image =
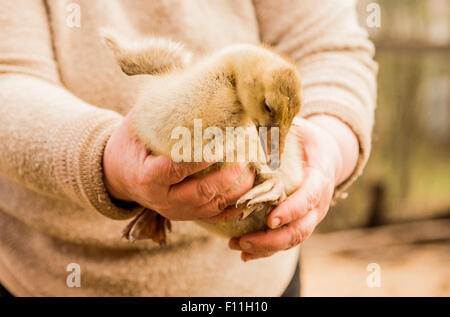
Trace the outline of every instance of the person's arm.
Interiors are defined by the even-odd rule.
[[[298,190],[272,212],[267,222],[271,229],[264,232],[252,233],[230,241],[230,248],[242,251],[242,259],[248,260],[271,255],[275,252],[293,247],[304,241],[313,231],[316,226],[325,216],[328,210],[333,196],[338,197],[360,174],[369,157],[376,96],[376,80],[377,64],[373,61],[374,49],[373,45],[367,38],[367,33],[358,25],[354,0],[289,0],[276,2],[260,0],[254,0],[255,10],[260,28],[260,39],[297,63],[301,74],[304,102],[300,116],[294,123],[294,128],[299,134],[299,142],[305,147],[305,180]]]
[[[198,179],[179,183],[183,178],[211,164],[197,165],[175,164],[168,158],[152,156],[135,139],[129,129],[129,121],[117,113],[90,105],[76,97],[63,87],[58,74],[58,67],[52,52],[52,42],[44,2],[23,0],[14,1],[0,0],[0,80],[0,173],[39,193],[74,202],[84,207],[99,211],[106,216],[115,219],[130,219],[145,207],[155,208],[169,218],[179,220],[206,218],[216,221],[222,219],[221,212],[253,185],[253,175],[249,175],[242,184],[225,195],[215,195],[232,185],[244,170],[243,166],[237,165]],[[228,208],[226,213],[239,214],[237,208]]]
[[[70,200],[82,206],[97,210],[109,217],[119,219],[132,217],[140,208],[136,203],[121,209],[110,198],[103,183],[102,154],[107,141],[112,132],[119,124],[122,118],[119,114],[90,105],[76,97],[62,86],[58,73],[58,67],[52,52],[52,41],[46,12],[43,1],[16,1],[0,0],[1,13],[0,18],[0,112],[0,173],[40,193],[58,198]]]

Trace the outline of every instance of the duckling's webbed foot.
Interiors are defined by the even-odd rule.
[[[138,215],[126,226],[122,232],[122,237],[132,242],[139,240],[150,239],[162,246],[166,246],[166,230],[171,231],[171,221],[152,210],[146,209]]]
[[[263,208],[267,204],[273,205],[277,205],[286,199],[286,195],[283,183],[277,178],[273,177],[256,186],[240,197],[236,204],[237,207],[243,209],[243,213],[241,219],[244,219],[249,216],[253,212]]]

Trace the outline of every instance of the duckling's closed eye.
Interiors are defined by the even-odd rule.
[[[266,100],[264,100],[264,106],[266,111],[270,113],[272,112],[272,111]]]

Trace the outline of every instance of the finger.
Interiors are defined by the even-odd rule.
[[[238,243],[240,250],[249,253],[256,254],[272,252],[275,252],[292,248],[305,241],[312,233],[319,221],[320,217],[320,213],[318,209],[313,209],[303,217],[289,224],[277,229],[270,229],[264,232],[256,232],[247,234],[241,237]],[[234,243],[232,247],[237,247]]]
[[[254,174],[249,171],[245,171],[240,177],[242,178],[237,186],[232,186],[232,188],[223,194],[216,195],[211,201],[204,205],[199,207],[197,214],[202,218],[211,223],[217,223],[230,220],[241,216],[243,210],[239,208],[231,208],[231,206],[235,206],[237,200],[249,190],[253,186],[254,180]]]
[[[286,199],[286,200],[271,212],[268,218],[267,223],[270,228],[275,229],[299,219],[307,214],[312,209],[317,207],[321,202],[325,186],[322,175],[318,170],[311,169],[308,173],[304,182],[300,188]]]
[[[185,178],[202,170],[215,163],[213,162],[183,162],[177,163],[172,161],[169,157],[161,156],[147,156],[145,163],[145,170],[148,175],[149,180],[158,182],[164,185],[169,185],[176,184],[184,180]]]
[[[248,177],[252,177],[250,173],[244,174],[241,180],[240,177],[245,168],[245,164],[233,164],[219,170],[213,171],[202,177],[189,179],[179,184],[171,186],[167,196],[169,201],[171,201],[175,204],[182,204],[196,207],[200,207],[213,201],[213,199],[223,193],[222,197],[217,198],[217,201],[213,202],[212,205],[221,206],[222,210],[217,210],[216,214],[227,207],[227,200],[228,198],[226,190],[234,190],[230,187],[234,185],[238,187],[241,181],[245,181]],[[246,185],[249,181],[247,179]]]
[[[216,224],[221,222],[225,222],[230,220],[239,218],[243,211],[239,208],[234,207],[236,206],[231,206],[229,207],[228,207],[217,215],[212,217],[207,218],[203,218],[202,221],[212,224]]]
[[[235,250],[241,250],[241,248],[239,244],[239,242],[240,238],[238,237],[234,237],[230,239],[228,245],[230,249]]]
[[[241,257],[241,258],[244,262],[255,259],[263,257],[267,257],[272,255],[276,253],[277,252],[268,252],[254,253],[242,252]],[[239,238],[234,238],[230,239],[229,244],[230,249],[242,251],[239,245]]]
[[[252,260],[253,260],[257,259],[271,256],[277,252],[261,253],[257,254],[253,254],[245,252],[242,252],[241,255],[241,259],[245,262]]]

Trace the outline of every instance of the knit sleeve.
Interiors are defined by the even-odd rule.
[[[350,126],[359,140],[360,152],[357,167],[351,176],[335,190],[338,197],[361,173],[369,157],[371,146],[371,134],[373,125],[376,102],[376,82],[377,64],[373,61],[374,51],[374,46],[368,39],[367,32],[358,25],[357,17],[354,0],[289,0],[275,1],[255,0],[255,10],[260,28],[260,35],[262,41],[272,46],[279,52],[297,63],[302,78],[304,102],[300,115],[304,117],[314,114],[327,114],[337,117]]]
[[[0,34],[0,173],[5,176],[37,192],[57,198],[70,200],[84,207],[96,210],[111,218],[123,219],[132,217],[142,208],[136,205],[120,206],[111,199],[106,190],[103,179],[102,159],[105,146],[112,132],[122,119],[119,114],[90,105],[74,96],[60,84],[57,65],[54,59],[51,40],[45,7],[42,1],[20,0],[16,1],[0,0],[0,23],[2,30]]]

